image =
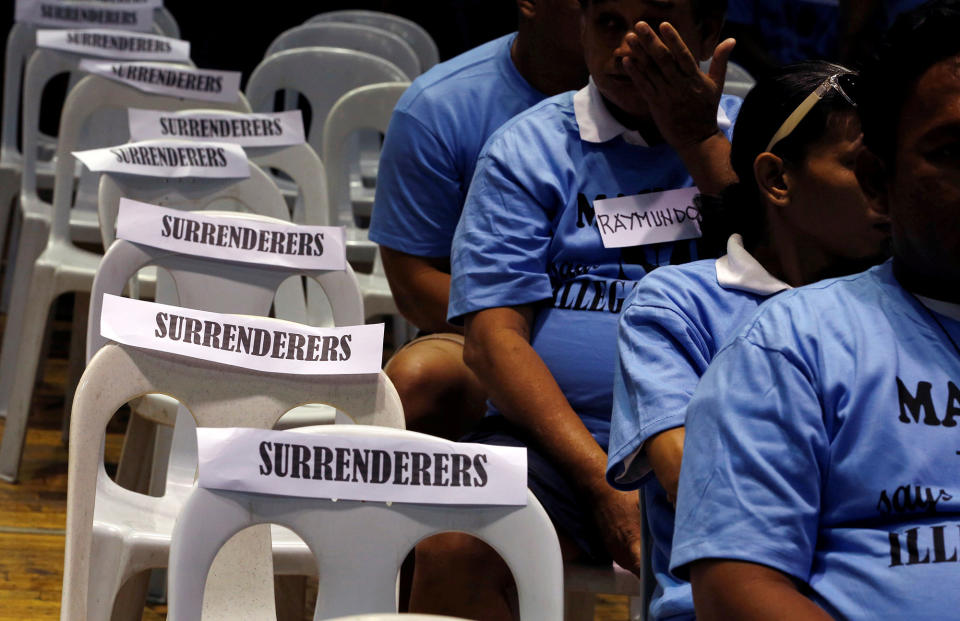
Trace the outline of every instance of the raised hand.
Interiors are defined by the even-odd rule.
[[[716,121],[716,116],[725,78],[728,60],[735,44],[733,38],[724,41],[715,48],[708,74],[701,71],[698,62],[677,31],[668,21],[659,24],[659,37],[647,22],[637,22],[634,31],[625,36],[631,53],[623,59],[624,69],[647,102],[652,119],[667,142],[680,151],[705,141],[719,132]]]

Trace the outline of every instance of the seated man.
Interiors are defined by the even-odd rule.
[[[528,447],[528,483],[556,524],[567,555],[609,564],[611,558],[638,574],[641,566],[640,518],[636,494],[612,490],[604,480],[616,343],[616,321],[625,296],[641,277],[657,266],[697,258],[697,242],[688,240],[623,249],[604,247],[592,205],[597,199],[685,188],[695,183],[705,192],[717,192],[735,178],[729,166],[729,142],[718,126],[718,116],[727,130],[739,107],[739,99],[721,96],[724,71],[733,41],[716,44],[726,2],[718,0],[684,0],[656,4],[646,0],[583,0],[582,38],[591,81],[582,91],[552,97],[509,121],[489,139],[479,159],[453,245],[450,318],[465,320],[466,338],[464,357],[490,395],[493,405],[482,425],[463,440]],[[445,535],[423,542],[417,549],[411,610],[486,619],[510,618],[509,573],[496,555],[466,536]],[[710,76],[699,71],[697,60],[713,57]]]
[[[671,566],[678,576],[689,570],[698,619],[952,619],[960,606],[957,520],[960,516],[957,419],[960,410],[960,172],[960,2],[929,3],[897,20],[875,59],[864,68],[858,101],[867,151],[857,161],[857,177],[869,198],[891,217],[893,260],[857,275],[825,281],[782,294],[764,304],[716,357],[698,387],[689,406]]]
[[[457,440],[483,415],[485,394],[473,373],[464,365],[462,328],[447,324],[450,247],[479,152],[489,136],[508,119],[550,95],[581,87],[588,80],[579,39],[579,10],[575,0],[519,0],[519,32],[496,39],[437,66],[415,80],[398,102],[388,130],[380,162],[370,238],[379,244],[384,266],[399,311],[424,334],[403,348],[384,367],[399,392],[409,429]]]

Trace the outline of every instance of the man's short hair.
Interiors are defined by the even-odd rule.
[[[707,19],[713,17],[723,17],[726,13],[728,4],[728,0],[690,0],[692,6],[693,14],[696,23],[701,24]],[[594,0],[579,0],[582,9],[585,11]]]
[[[960,0],[932,0],[901,15],[886,34],[875,52],[865,63],[860,75],[860,85],[856,96],[866,146],[886,163],[892,165],[895,157],[897,132],[903,107],[916,82],[932,66],[945,59],[960,55]]]

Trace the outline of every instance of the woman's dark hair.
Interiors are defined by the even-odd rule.
[[[707,256],[718,256],[724,253],[727,240],[732,233],[740,233],[748,250],[766,238],[765,207],[761,200],[753,169],[755,160],[790,114],[826,79],[837,73],[849,73],[849,69],[824,61],[805,61],[780,68],[759,80],[746,96],[737,118],[732,141],[731,158],[732,166],[740,181],[724,190],[719,197],[701,196],[697,198],[701,209],[703,237],[700,241]],[[825,135],[833,112],[854,110],[842,95],[831,89],[807,114],[795,129],[770,150],[789,164],[798,164],[805,159],[809,147]]]

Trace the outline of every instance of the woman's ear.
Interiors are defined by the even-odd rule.
[[[764,201],[779,207],[785,207],[789,204],[790,194],[788,181],[783,160],[779,157],[769,152],[764,152],[755,157],[753,169],[759,193]]]
[[[858,155],[855,164],[855,174],[862,190],[876,212],[885,214],[889,213],[889,208],[886,179],[888,175],[886,166],[882,159],[864,147]]]

